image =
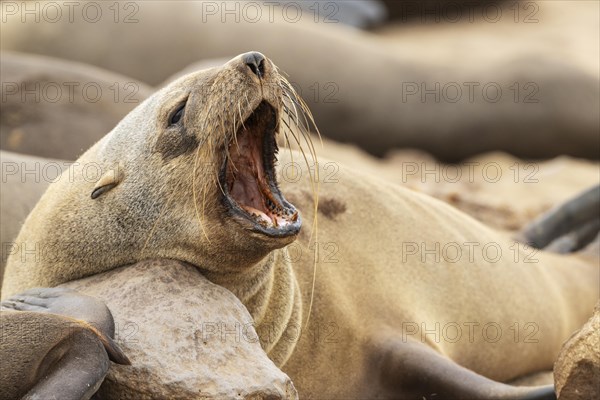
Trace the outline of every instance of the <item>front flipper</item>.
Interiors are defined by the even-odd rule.
[[[114,334],[114,321],[109,309],[101,300],[67,288],[55,287],[57,288],[34,288],[13,296],[0,303],[2,307],[8,310],[42,312],[60,315],[71,318],[86,326],[93,331],[104,345],[110,359],[116,363],[126,365],[131,363],[119,347],[113,340]]]
[[[110,366],[110,361],[102,343],[98,339],[94,333],[86,329],[72,329],[71,334],[49,352],[41,363],[44,370],[43,377],[28,391],[22,400],[45,400],[50,399],[73,400],[88,400],[98,390],[106,375]]]
[[[99,330],[105,335],[112,337],[114,336],[114,321],[112,315],[106,305],[100,300],[94,297],[88,296],[69,288],[56,287],[52,288],[33,288],[12,296],[2,303],[12,304],[11,308],[22,311],[33,311],[44,312],[66,316],[78,320],[85,321]]]
[[[403,341],[397,339],[383,341],[377,348],[380,353],[379,367],[381,372],[382,385],[397,399],[432,399],[505,400],[556,400],[553,385],[538,387],[515,387],[491,380],[461,366],[441,355],[426,345],[412,341]]]
[[[600,229],[600,218],[591,221],[572,231],[552,241],[549,245],[544,248],[544,250],[563,254],[574,252],[581,249],[593,241],[597,236]]]
[[[565,203],[551,210],[534,221],[525,228],[522,233],[522,241],[528,243],[535,248],[552,250],[562,252],[577,251],[593,240],[598,232],[600,213],[600,185],[587,190]],[[547,247],[551,242],[552,246]]]
[[[0,354],[3,362],[0,366],[0,398],[11,398],[36,399],[87,400],[97,391],[109,368],[111,360],[120,364],[131,364],[126,356],[111,338],[114,333],[114,323],[111,313],[103,302],[98,299],[65,288],[36,288],[13,296],[0,303],[1,321],[0,327],[5,340],[0,343]]]

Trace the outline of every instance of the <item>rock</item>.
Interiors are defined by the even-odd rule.
[[[564,345],[554,366],[554,377],[556,390],[559,400],[583,400],[600,398],[600,300],[595,307],[594,315],[582,328],[571,336]]]
[[[173,260],[151,260],[120,268],[63,285],[104,300],[112,312],[115,322],[116,340],[131,361],[131,366],[112,365],[106,378],[96,396],[100,399],[297,399],[297,393],[289,377],[276,367],[260,346],[251,316],[235,296],[227,290],[206,280],[195,267]]]

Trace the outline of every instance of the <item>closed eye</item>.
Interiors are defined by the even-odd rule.
[[[184,114],[185,107],[187,102],[183,102],[171,115],[169,119],[169,126],[171,126],[180,123]]]

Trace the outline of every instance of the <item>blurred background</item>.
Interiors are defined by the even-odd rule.
[[[600,7],[598,1],[321,1],[125,1],[119,2],[1,1],[1,94],[0,143],[2,151],[2,220],[2,243],[12,240],[34,202],[55,174],[113,128],[123,116],[156,90],[182,74],[223,63],[238,54],[256,49],[278,65],[309,105],[325,141],[318,153],[323,159],[371,172],[380,178],[437,196],[496,228],[515,231],[542,212],[600,181],[598,162],[600,154]],[[23,171],[33,171],[26,180]]]

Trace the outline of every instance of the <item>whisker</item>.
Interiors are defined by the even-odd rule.
[[[198,173],[197,174],[197,169],[198,161],[200,157],[200,153],[203,146],[198,146],[198,150],[195,157],[194,163],[194,167],[192,173],[193,174],[192,179],[192,189],[194,205],[196,217],[198,222],[205,237],[209,243],[211,243],[206,232],[204,228],[204,224],[203,224],[199,214],[197,198],[196,182]],[[201,215],[204,216],[204,214]]]
[[[237,138],[237,130],[236,115],[235,111],[231,114],[233,114],[233,119],[232,136],[233,136],[237,151],[240,152],[239,144]],[[238,106],[239,108],[239,104],[238,102]],[[240,117],[241,119],[241,114]]]
[[[314,118],[303,99],[299,97],[291,85],[285,78],[281,77],[282,86],[289,90],[284,90],[284,94],[290,101],[296,116],[296,125],[307,144],[315,165],[316,187],[313,178],[308,161],[303,149],[300,141],[291,128],[289,124],[284,122],[290,130],[290,132],[296,141],[307,165],[313,194],[313,227],[309,238],[308,243],[312,242],[313,232],[315,239],[315,245],[318,245],[318,204],[320,184],[319,171],[319,167],[316,152],[309,133],[310,125],[306,116],[308,115],[310,120],[317,131],[322,144],[321,136],[315,123]],[[313,279],[312,279],[310,300],[307,315],[305,321],[305,327],[307,327],[311,316],[314,299],[318,261],[316,253],[315,252],[313,268]],[[299,119],[296,104],[300,107],[305,124],[304,128]],[[291,117],[290,112],[288,112],[288,117]]]

